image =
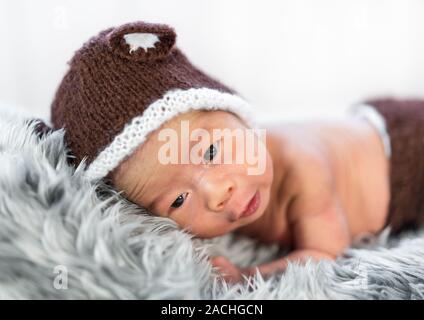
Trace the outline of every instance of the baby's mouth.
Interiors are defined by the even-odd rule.
[[[242,218],[247,217],[255,213],[259,207],[261,202],[259,190],[256,191],[256,192],[251,199],[250,199],[242,213],[239,216],[239,218]]]

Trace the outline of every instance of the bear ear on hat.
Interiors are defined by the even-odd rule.
[[[153,24],[142,22],[136,22],[123,25],[115,28],[106,35],[109,46],[113,52],[124,58],[134,61],[146,61],[160,59],[168,55],[175,43],[176,37],[175,31],[169,26],[162,24]]]

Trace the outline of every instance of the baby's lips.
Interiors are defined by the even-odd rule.
[[[160,59],[166,57],[172,49],[176,40],[176,32],[170,27],[163,24],[154,24],[142,22],[136,22],[120,26],[114,29],[106,35],[107,41],[109,46],[114,53],[126,59],[134,61],[148,61]]]

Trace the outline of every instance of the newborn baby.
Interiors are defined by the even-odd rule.
[[[282,259],[259,267],[260,272],[264,275],[283,269],[287,261],[311,257],[333,259],[349,245],[355,237],[365,233],[376,233],[385,226],[389,195],[388,162],[376,130],[363,120],[353,120],[340,123],[283,125],[266,130],[266,169],[261,175],[248,175],[249,164],[223,163],[222,159],[225,148],[221,146],[224,139],[213,141],[205,152],[205,161],[200,164],[161,164],[157,159],[164,142],[159,139],[160,132],[170,128],[180,135],[178,141],[182,141],[180,128],[181,121],[189,121],[191,133],[198,128],[223,129],[247,129],[246,125],[234,115],[223,111],[194,111],[174,118],[150,135],[145,144],[110,174],[114,185],[125,192],[126,197],[136,203],[148,208],[157,215],[171,218],[197,236],[207,239],[234,231],[253,237],[267,243],[276,243],[294,248],[292,252]],[[229,280],[241,280],[241,273],[250,273],[256,269],[239,270],[223,257],[212,259],[213,264],[224,270]],[[221,159],[214,165],[213,159]],[[175,147],[180,151],[180,144]]]
[[[156,215],[172,219],[182,228],[198,237],[209,238],[234,232],[246,235],[267,243],[277,243],[292,250],[287,256],[267,264],[240,269],[223,256],[210,259],[228,281],[241,281],[243,275],[250,275],[258,270],[265,276],[284,269],[289,261],[303,261],[307,259],[334,259],[357,238],[365,234],[376,234],[389,225],[399,231],[407,222],[416,221],[420,208],[410,199],[394,201],[390,191],[400,184],[388,161],[402,144],[391,141],[392,135],[406,134],[403,127],[399,130],[390,116],[397,107],[376,101],[362,107],[359,116],[335,122],[316,122],[274,125],[259,131],[254,123],[250,106],[231,89],[194,67],[175,45],[175,32],[168,26],[138,22],[105,30],[85,44],[74,56],[52,104],[52,122],[56,128],[66,128],[66,140],[75,156],[75,163],[87,161],[87,177],[94,180],[106,178],[130,200]],[[408,209],[412,204],[416,213],[401,217],[398,211]],[[404,183],[400,194],[411,192],[410,184]],[[258,160],[253,165],[248,159]]]

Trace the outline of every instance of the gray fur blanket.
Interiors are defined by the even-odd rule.
[[[258,274],[245,283],[231,286],[222,281],[208,262],[208,256],[222,254],[241,267],[268,261],[284,253],[275,246],[265,246],[250,239],[228,235],[210,240],[199,240],[180,230],[171,220],[152,216],[140,208],[122,198],[116,191],[102,183],[92,184],[83,177],[84,164],[74,169],[66,163],[67,152],[63,140],[63,131],[57,131],[40,138],[34,131],[35,123],[30,123],[21,116],[7,115],[3,110],[0,114],[0,299],[95,299],[99,298],[114,299],[420,299],[424,297],[424,231],[404,234],[399,238],[390,238],[387,230],[377,237],[368,237],[348,250],[335,262],[308,263],[304,265],[290,264],[287,271],[265,280]]]

